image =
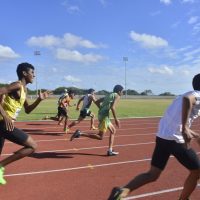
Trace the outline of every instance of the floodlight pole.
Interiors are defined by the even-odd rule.
[[[127,81],[126,70],[127,72],[126,68],[126,64],[128,60],[128,57],[123,57],[123,60],[125,64],[125,98],[127,98]]]
[[[36,79],[35,77],[36,85],[36,99],[38,95],[38,84],[37,73],[37,69],[35,69],[35,75]],[[40,56],[41,55],[40,51],[36,50],[35,52],[34,50],[34,56]]]

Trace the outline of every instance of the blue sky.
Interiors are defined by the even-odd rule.
[[[155,94],[159,94],[163,92],[170,92],[175,94],[179,94],[192,89],[191,85],[191,81],[194,75],[200,72],[200,0],[0,0],[0,83],[8,83],[17,80],[16,73],[16,66],[22,62],[30,62],[36,67],[38,88],[54,89],[63,86],[74,86],[86,89],[93,87],[98,91],[103,89],[111,91],[115,84],[121,84],[128,89],[133,89],[139,92],[149,89]],[[28,87],[33,89],[37,88],[35,83]],[[40,55],[34,55],[34,51],[40,51]],[[128,61],[125,63],[122,57],[127,57]],[[125,64],[126,66],[126,82],[125,79]]]

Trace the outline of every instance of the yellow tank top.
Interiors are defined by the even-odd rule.
[[[5,96],[3,103],[3,108],[8,115],[13,119],[16,120],[16,119],[24,104],[26,97],[26,93],[25,93],[23,85],[21,85],[20,92],[20,98],[18,99],[14,99],[12,98],[8,95]],[[0,120],[4,119],[2,118],[4,117],[0,116]]]

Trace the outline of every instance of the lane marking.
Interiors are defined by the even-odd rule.
[[[108,146],[102,146],[96,147],[97,146],[93,147],[79,148],[66,149],[56,150],[42,151],[34,152],[37,153],[48,153],[61,152],[74,151],[89,150],[95,149],[108,148]],[[154,142],[148,142],[146,143],[140,143],[128,144],[124,144],[114,145],[114,147],[125,147],[132,146],[147,145],[156,143]],[[13,154],[3,154],[0,156],[8,156]]]
[[[121,135],[116,135],[115,138],[122,137],[132,137],[143,136],[147,136],[154,135],[154,137],[156,133],[146,133],[142,134],[133,134],[135,135],[131,134]],[[69,138],[64,138],[62,139],[45,140],[34,140],[37,142],[46,142],[61,141],[68,141],[71,139]],[[82,138],[78,138],[78,140],[85,140],[89,138],[86,137],[80,137]],[[8,144],[14,144],[14,143],[7,141],[7,142],[4,143]],[[108,138],[111,136],[104,136],[104,138]]]
[[[161,194],[174,192],[179,191],[183,189],[183,187],[176,187],[178,188],[174,188],[162,190],[154,192],[146,193],[138,195],[127,197],[122,199],[125,200],[129,200],[142,198],[152,196],[159,195]],[[198,184],[197,187],[200,187],[200,184]]]
[[[70,171],[84,169],[88,169],[88,165],[84,166],[76,167],[69,168],[66,168],[51,170],[36,171],[20,173],[10,174],[3,175],[6,177],[20,176],[31,175],[44,174],[58,172]],[[134,163],[138,163],[142,162],[151,161],[151,158],[147,158],[145,159],[133,160],[117,162],[109,163],[102,164],[92,165],[94,168],[101,167],[105,167],[109,166],[118,165]],[[173,158],[173,156],[170,156],[170,158]],[[199,151],[198,154],[200,153]]]
[[[44,174],[58,172],[70,171],[84,169],[88,169],[88,165],[79,167],[66,168],[51,170],[35,171],[29,172],[19,173],[11,174],[7,174],[3,176],[7,177],[20,176],[31,175]],[[148,161],[152,160],[149,158],[147,159],[138,160],[126,161],[110,163],[107,163],[103,164],[93,165],[93,167],[105,167],[115,165],[127,164],[131,163],[135,163]]]

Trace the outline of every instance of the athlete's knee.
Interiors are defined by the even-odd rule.
[[[100,132],[99,134],[98,132],[99,140],[103,140],[104,134],[105,133]]]
[[[25,142],[26,147],[32,148],[33,152],[35,152],[37,148],[37,143],[30,137],[29,137],[26,142],[26,144]]]

